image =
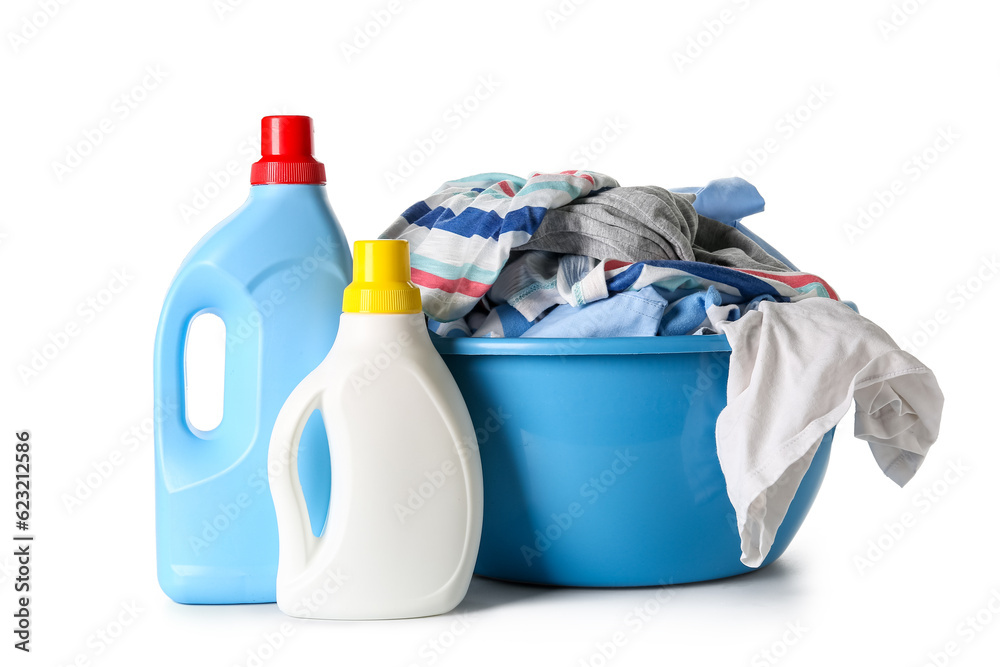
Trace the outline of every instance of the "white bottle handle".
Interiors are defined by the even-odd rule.
[[[289,396],[280,411],[274,425],[268,452],[268,479],[277,518],[279,538],[279,578],[291,578],[305,570],[309,560],[318,546],[319,540],[312,532],[308,510],[298,474],[298,452],[301,435],[312,413],[321,406],[323,385],[317,373],[313,372],[304,379]]]

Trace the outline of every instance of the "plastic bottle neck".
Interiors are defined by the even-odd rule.
[[[260,184],[250,186],[249,195],[250,200],[274,199],[294,197],[298,198],[307,197],[326,199],[326,193],[325,186],[320,184]]]
[[[344,347],[359,348],[377,348],[398,345],[402,348],[408,348],[412,345],[417,345],[420,350],[422,346],[431,344],[423,313],[393,314],[379,313],[342,313],[337,339],[338,344]]]

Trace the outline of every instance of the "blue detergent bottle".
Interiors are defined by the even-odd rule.
[[[176,602],[198,604],[263,603],[276,601],[278,537],[275,513],[268,486],[268,447],[275,418],[288,395],[328,353],[337,335],[343,292],[353,273],[349,245],[325,195],[325,167],[313,158],[312,120],[305,116],[268,116],[262,120],[262,159],[252,166],[250,195],[242,207],[213,229],[192,250],[182,264],[166,296],[156,334],[154,368],[157,573],[161,588]],[[186,401],[186,350],[191,323],[202,314],[214,314],[224,322],[226,334],[222,421],[207,432],[192,426]],[[329,451],[323,422],[317,413],[308,423],[302,435],[297,466],[314,534],[322,532],[330,497]]]

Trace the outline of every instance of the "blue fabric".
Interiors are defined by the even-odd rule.
[[[696,194],[696,199],[693,206],[700,215],[728,224],[732,226],[744,217],[764,211],[765,201],[753,185],[739,177],[712,180],[704,187],[671,188],[671,192]]]
[[[431,211],[429,207],[423,200],[415,203],[405,210],[401,215],[407,222],[414,223]]]
[[[460,320],[448,323],[443,323],[428,317],[427,324],[429,330],[439,335],[452,338],[457,337],[467,337],[471,335],[471,331],[464,320]]]
[[[503,303],[498,305],[495,309],[503,327],[503,337],[518,337],[523,335],[533,325],[525,317],[509,304]]]
[[[521,337],[555,338],[655,336],[667,302],[652,285],[635,292],[623,292],[605,299],[576,307],[566,304],[557,306],[536,324],[527,330]]]
[[[744,306],[743,309],[744,312],[752,310],[758,310],[760,302],[766,301],[775,302],[775,299],[774,299],[768,295],[762,295],[753,299]]]
[[[446,206],[440,206],[431,211],[424,203],[423,209],[414,205],[402,215],[411,224],[418,227],[440,229],[467,238],[478,237],[498,240],[501,234],[511,231],[523,231],[530,234],[536,230],[548,209],[544,207],[524,206],[517,210],[517,216],[502,217],[494,211],[482,210],[469,206],[459,215]],[[414,220],[409,218],[420,213],[424,209],[428,210]]]
[[[730,286],[750,297],[766,294],[772,296],[777,301],[789,301],[791,298],[781,295],[773,286],[750,274],[707,263],[672,260],[652,260],[633,264],[607,281],[607,288],[609,293],[627,290],[638,280],[645,267],[655,267],[676,269],[705,280]]]
[[[664,314],[657,331],[658,335],[684,335],[698,328],[707,318],[707,308],[711,305],[718,306],[722,304],[722,299],[720,293],[714,286],[710,286],[707,290],[684,297],[675,302]]]
[[[711,180],[706,186],[698,187],[671,188],[671,192],[695,194],[696,198],[693,206],[700,215],[731,225],[755,242],[764,250],[793,270],[798,270],[785,256],[741,223],[742,218],[763,211],[766,203],[755,187],[740,177]]]

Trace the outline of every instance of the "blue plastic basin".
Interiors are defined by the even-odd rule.
[[[431,337],[461,389],[477,431],[484,470],[485,514],[476,574],[521,582],[573,586],[638,586],[710,580],[751,571],[742,564],[734,510],[729,501],[716,450],[714,423],[725,405],[730,349],[724,336],[696,336],[588,339],[501,339]],[[764,566],[780,557],[801,525],[817,493],[827,467],[833,430],[826,434],[778,532]]]

